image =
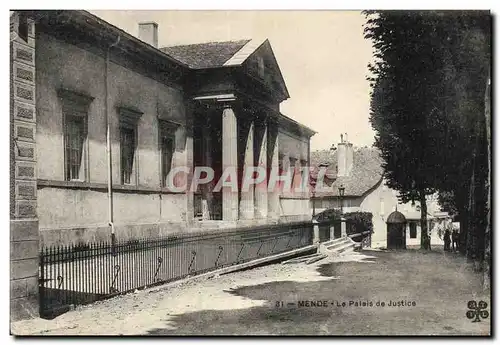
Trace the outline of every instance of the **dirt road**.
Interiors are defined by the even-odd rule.
[[[287,335],[488,335],[490,331],[490,317],[474,322],[466,317],[468,301],[486,301],[490,312],[490,296],[481,291],[479,275],[473,272],[454,254],[435,251],[426,254],[413,250],[398,252],[368,250],[359,253],[323,260],[314,265],[296,264],[286,265],[276,264],[206,280],[189,282],[177,286],[134,293],[73,310],[53,320],[34,319],[11,324],[12,334],[56,335]]]

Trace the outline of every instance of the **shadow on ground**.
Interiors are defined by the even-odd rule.
[[[228,303],[236,303],[233,310],[203,310],[165,317],[166,328],[149,330],[148,335],[423,335],[438,334],[447,335],[484,334],[489,331],[489,325],[484,322],[480,325],[471,323],[465,316],[467,302],[476,296],[481,287],[477,275],[464,269],[455,257],[437,251],[422,253],[417,250],[403,251],[366,251],[376,263],[352,262],[339,262],[320,265],[317,270],[323,277],[335,277],[335,279],[308,282],[280,281],[242,287],[223,291],[231,295],[247,299],[263,301],[264,305],[237,310],[237,303],[228,298]],[[317,301],[325,301],[319,307]]]

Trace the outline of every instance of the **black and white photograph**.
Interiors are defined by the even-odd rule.
[[[9,118],[4,127],[9,129],[9,177],[10,233],[9,333],[11,337],[80,336],[386,336],[492,336],[493,180],[492,112],[494,11],[486,9],[245,9],[105,9],[9,9]]]

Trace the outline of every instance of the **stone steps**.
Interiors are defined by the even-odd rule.
[[[357,243],[347,237],[341,238],[322,243],[320,244],[319,249],[319,253],[329,255],[338,255],[343,254],[354,251]]]
[[[300,263],[311,264],[321,260],[327,257],[327,254],[316,253],[314,254],[313,254],[297,258],[295,258],[282,262],[282,264],[295,264]]]
[[[319,244],[318,251],[317,253],[299,257],[293,258],[282,262],[282,264],[296,264],[300,263],[311,264],[319,261],[329,256],[334,255],[341,255],[346,254],[355,250],[360,247],[360,244],[354,241],[348,237],[344,237],[324,242]]]

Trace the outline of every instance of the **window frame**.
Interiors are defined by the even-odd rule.
[[[416,239],[418,237],[417,232],[417,223],[413,222],[409,222],[409,231],[410,239]],[[412,227],[413,229],[415,231],[412,231]],[[412,236],[413,235],[415,236]]]
[[[119,151],[120,157],[119,161],[120,185],[135,186],[139,185],[139,170],[138,147],[139,142],[138,137],[138,127],[139,121],[143,113],[135,109],[124,107],[118,107],[119,117]],[[134,140],[132,165],[130,173],[130,182],[126,184],[124,180],[123,161],[123,130],[131,130],[133,133],[133,138]]]
[[[158,136],[159,150],[160,160],[159,158],[160,165],[159,174],[160,182],[160,186],[163,188],[169,187],[167,185],[167,179],[168,175],[174,166],[174,159],[176,148],[176,132],[180,125],[176,123],[163,119],[158,118]],[[164,162],[165,154],[165,148],[164,144],[165,140],[171,140],[172,145],[171,149],[170,166],[169,172],[165,173],[165,160]]]
[[[63,180],[71,182],[83,182],[90,181],[89,162],[89,147],[88,132],[89,134],[88,124],[89,108],[94,98],[90,96],[66,89],[58,89],[57,93],[61,103],[62,133],[63,165]],[[70,118],[81,118],[83,122],[83,130],[82,135],[83,139],[81,145],[81,157],[80,161],[79,174],[78,178],[73,178],[71,175],[70,158],[68,153],[69,127]]]
[[[137,131],[135,127],[127,125],[120,124],[119,137],[120,135],[120,185],[136,185],[137,183],[136,171],[137,167],[136,161],[137,149]],[[124,147],[123,142],[124,134],[124,130],[132,132],[133,146],[131,164],[129,175],[129,182],[125,182],[124,175]]]

